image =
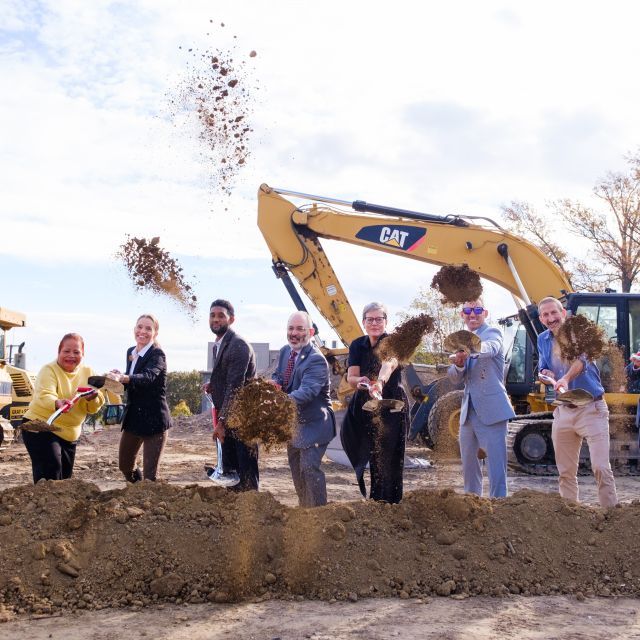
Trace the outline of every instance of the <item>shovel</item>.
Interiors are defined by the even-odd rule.
[[[55,420],[61,415],[70,411],[73,406],[82,398],[96,393],[96,389],[92,385],[87,387],[78,387],[75,394],[71,400],[65,400],[64,404],[51,415],[46,422],[48,425],[52,425]]]
[[[122,395],[124,392],[124,386],[120,383],[104,375],[100,376],[95,375],[88,378],[88,384],[97,389],[104,389],[116,395]]]
[[[405,404],[402,400],[390,399],[383,399],[381,394],[377,391],[373,391],[373,386],[363,382],[358,384],[359,389],[368,391],[373,398],[364,403],[362,409],[369,412],[373,412],[385,408],[390,409],[391,412],[399,412],[403,409]]]
[[[565,406],[572,405],[576,407],[585,406],[594,400],[593,394],[583,389],[579,389],[567,390],[563,387],[557,388],[558,394],[552,404],[556,406]],[[538,374],[538,379],[546,385],[555,385],[556,381],[552,377],[542,374]]]
[[[479,354],[481,350],[481,339],[475,334],[467,330],[460,330],[449,335],[445,338],[443,346],[445,351],[453,353],[460,351],[464,351],[473,357],[475,354]]]
[[[216,438],[217,448],[217,463],[215,468],[211,468],[205,467],[206,475],[215,485],[227,488],[239,484],[240,478],[237,472],[225,472],[223,467],[222,446],[219,439]],[[217,410],[213,402],[211,394],[205,392],[205,396],[210,406],[213,426],[217,426]]]

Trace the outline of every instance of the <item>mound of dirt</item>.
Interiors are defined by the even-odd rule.
[[[237,493],[218,488],[143,482],[103,493],[93,484],[72,480],[11,488],[0,493],[0,530],[3,542],[0,558],[0,606],[7,615],[18,613],[51,614],[64,610],[130,607],[135,609],[162,602],[228,602],[251,598],[300,598],[355,601],[362,596],[403,597],[445,596],[574,594],[608,596],[640,596],[640,569],[636,547],[640,502],[602,511],[567,502],[558,496],[522,490],[509,498],[495,502],[447,490],[410,492],[399,506],[372,502],[335,503],[318,509],[286,508],[267,493]]]
[[[194,294],[192,286],[185,279],[182,268],[169,252],[159,246],[159,238],[155,237],[150,240],[127,236],[127,240],[121,245],[116,255],[123,263],[135,287],[140,290],[147,289],[153,292],[170,296],[182,306],[193,318],[197,309],[197,298]]]
[[[378,351],[380,360],[386,360],[391,358],[395,358],[401,363],[408,363],[421,343],[424,336],[434,330],[435,326],[434,319],[427,314],[420,314],[406,320],[401,324],[379,344]]]
[[[594,360],[600,357],[608,347],[608,342],[603,328],[582,315],[569,316],[557,332],[556,338],[562,358],[570,362],[575,360],[583,354],[590,360]]]
[[[467,263],[461,266],[445,265],[434,276],[431,283],[431,287],[437,291],[443,296],[442,301],[443,304],[456,305],[477,300],[482,294],[483,289],[479,275],[468,267]]]
[[[233,399],[227,419],[227,425],[236,431],[239,438],[244,442],[262,444],[266,450],[283,445],[291,440],[297,425],[297,408],[294,400],[274,385],[261,378],[256,378],[238,390]]]

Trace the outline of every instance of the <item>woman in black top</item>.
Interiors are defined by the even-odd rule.
[[[167,371],[165,355],[156,342],[159,326],[158,320],[149,313],[139,317],[134,328],[134,337],[137,345],[128,349],[126,370],[124,374],[115,369],[109,376],[125,385],[127,397],[122,426],[122,432],[119,449],[119,467],[128,482],[135,482],[142,479],[156,480],[158,464],[167,439],[167,431],[171,426],[171,419],[166,397],[166,377]],[[143,473],[136,465],[136,458],[141,447],[143,447]]]
[[[371,484],[369,498],[396,504],[402,499],[405,440],[408,424],[408,404],[406,395],[401,385],[401,369],[395,359],[380,362],[376,347],[386,336],[387,314],[386,307],[380,303],[374,302],[365,306],[363,312],[363,322],[366,334],[350,343],[347,380],[355,390],[342,425],[341,438],[344,450],[354,468],[361,492],[366,497],[364,470],[369,463]],[[386,399],[396,399],[404,401],[404,410],[392,413],[388,408],[373,412],[364,411],[362,407],[371,397],[369,391],[357,389],[360,383],[371,384]]]

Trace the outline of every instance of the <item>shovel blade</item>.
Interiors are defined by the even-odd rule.
[[[364,411],[372,412],[383,409],[388,409],[392,412],[399,412],[404,408],[404,404],[403,400],[387,399],[378,400],[372,399],[364,403],[363,408]]]
[[[573,389],[557,395],[556,401],[563,404],[572,404],[576,406],[585,406],[594,400],[593,394],[583,389]]]
[[[236,472],[226,473],[222,473],[216,469],[207,470],[207,475],[208,479],[218,486],[227,488],[239,484],[240,480],[239,476]]]

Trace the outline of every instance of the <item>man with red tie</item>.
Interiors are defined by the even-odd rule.
[[[297,403],[299,422],[295,435],[287,447],[288,458],[294,484],[300,506],[311,507],[327,504],[326,479],[320,465],[328,444],[335,435],[335,418],[331,407],[329,367],[325,357],[311,341],[315,331],[309,314],[305,312],[296,312],[289,317],[287,328],[288,345],[281,348],[277,367],[272,379]]]

